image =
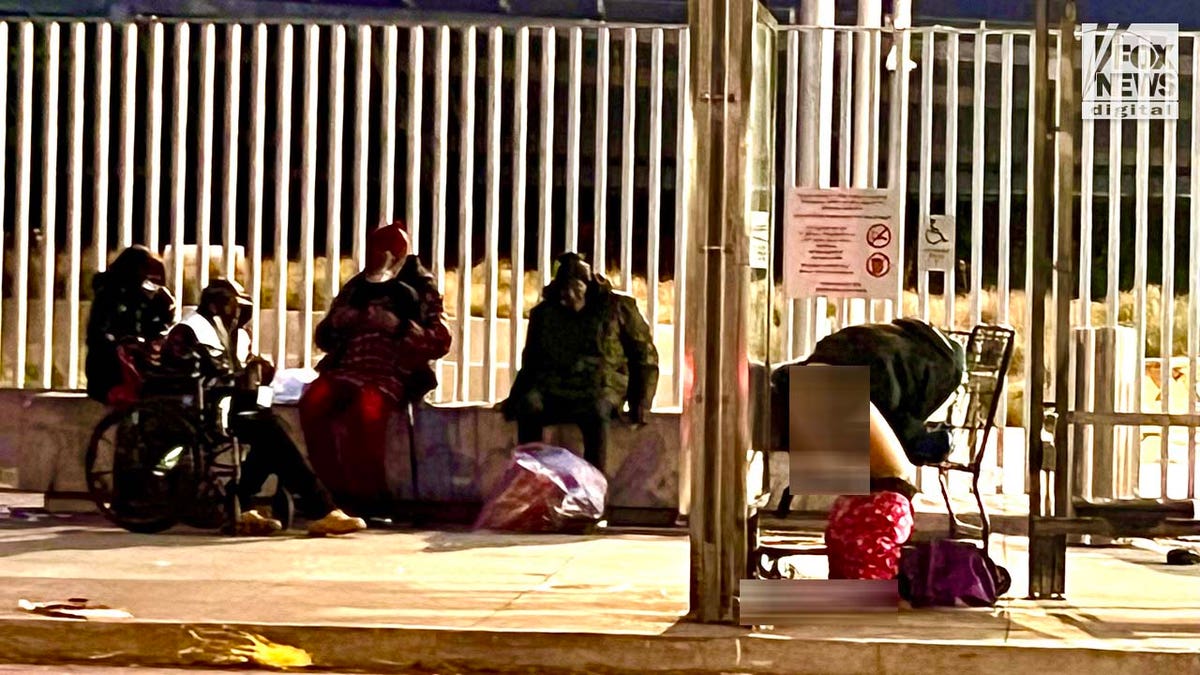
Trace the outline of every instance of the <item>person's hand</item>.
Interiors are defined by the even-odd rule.
[[[626,419],[627,423],[636,429],[645,426],[647,422],[648,408],[647,404],[630,404],[629,411],[626,415]]]
[[[384,330],[393,331],[397,330],[400,325],[400,320],[396,315],[389,311],[378,305],[372,304],[367,311],[367,318],[370,323]]]

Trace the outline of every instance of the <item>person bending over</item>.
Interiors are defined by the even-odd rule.
[[[270,535],[283,528],[278,520],[265,517],[253,508],[253,501],[270,475],[275,474],[282,485],[302,497],[302,504],[310,519],[309,533],[316,536],[349,534],[366,528],[364,521],[349,516],[336,507],[329,493],[272,411],[241,403],[236,395],[230,418],[230,432],[241,442],[250,446],[237,486],[237,495],[242,511],[237,527],[237,534],[256,536]],[[268,384],[273,376],[273,366],[261,358],[249,353],[249,334],[240,328],[252,303],[234,282],[222,279],[214,281],[202,291],[199,306],[169,331],[162,350],[161,365],[164,374],[188,374],[198,371],[204,377],[217,381],[222,385],[244,390],[256,385],[255,379]]]

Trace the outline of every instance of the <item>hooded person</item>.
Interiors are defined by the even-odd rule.
[[[242,510],[237,526],[237,534],[255,536],[269,535],[282,529],[281,521],[263,516],[254,507],[254,501],[270,475],[275,475],[285,488],[302,497],[301,505],[309,520],[308,533],[319,536],[349,534],[366,528],[364,521],[349,516],[336,506],[333,498],[270,408],[261,408],[234,393],[229,432],[250,449],[242,465],[235,493]],[[161,372],[168,377],[197,373],[218,387],[242,390],[271,382],[274,369],[262,358],[250,353],[249,336],[240,324],[252,303],[237,282],[218,278],[202,291],[199,305],[170,330],[162,347]]]
[[[558,258],[554,280],[543,290],[543,300],[531,310],[521,367],[506,401],[499,405],[507,420],[517,422],[520,444],[541,442],[545,425],[568,423],[578,425],[583,435],[585,459],[604,473],[609,425],[627,404],[629,419],[636,424],[644,423],[655,394],[659,375],[657,351],[649,327],[632,297],[615,292],[605,278],[595,273],[579,254],[567,253]]]
[[[109,405],[121,405],[133,402],[140,393],[143,371],[153,364],[159,344],[174,320],[175,301],[165,286],[165,266],[151,251],[141,246],[131,246],[120,253],[106,271],[96,274],[92,282],[94,294],[87,324],[85,369],[88,397]]]
[[[409,250],[407,233],[400,222],[374,229],[369,238],[367,268],[347,282],[316,329],[315,342],[326,355],[318,365],[319,376],[305,391],[300,402],[301,421],[313,466],[337,498],[353,512],[385,516],[396,499],[388,480],[389,459],[402,451],[393,447],[396,442],[408,442],[410,435],[390,433],[394,423],[409,425],[410,405],[420,401],[437,386],[432,363],[449,352],[451,337],[442,314],[442,301],[434,279]]]

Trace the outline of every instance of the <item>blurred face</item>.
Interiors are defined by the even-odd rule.
[[[156,295],[165,285],[165,271],[161,265],[155,265],[151,264],[144,272],[143,276],[142,289],[147,296],[152,297]]]
[[[565,285],[563,289],[561,301],[562,305],[572,311],[577,312],[581,311],[585,307],[587,286],[585,282],[575,279],[571,279]]]
[[[238,318],[240,313],[240,307],[235,297],[226,297],[213,302],[210,306],[213,317],[221,320],[225,325],[230,326],[234,325]]]

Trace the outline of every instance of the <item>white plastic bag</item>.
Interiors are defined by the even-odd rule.
[[[317,378],[318,374],[314,369],[308,368],[282,369],[276,373],[271,386],[273,393],[273,402],[277,404],[293,404],[298,402],[307,386]]]

